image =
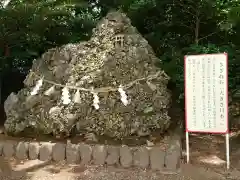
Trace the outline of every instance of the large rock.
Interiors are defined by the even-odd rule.
[[[31,70],[24,82],[25,88],[20,90],[17,94],[12,93],[5,102],[5,109],[7,116],[5,126],[7,133],[17,134],[23,132],[50,134],[51,133],[55,134],[86,133],[90,132],[96,135],[105,135],[120,139],[135,134],[142,136],[150,134],[152,130],[159,129],[159,132],[164,132],[169,126],[170,122],[170,118],[167,111],[170,103],[170,94],[167,89],[168,77],[161,69],[155,67],[155,63],[160,61],[155,55],[148,43],[131,24],[130,20],[123,14],[119,12],[110,12],[106,17],[101,20],[93,31],[93,35],[89,41],[72,44],[68,44],[61,47],[50,49],[34,62]],[[63,105],[61,98],[61,90],[66,85],[70,86],[69,91],[72,100],[76,91],[72,86],[78,87],[87,88],[87,90],[80,89],[81,103],[76,104],[72,101],[69,105]],[[128,97],[130,103],[126,106],[121,102],[120,94],[118,90],[119,85],[122,85]],[[100,97],[100,107],[97,111],[93,106],[93,96],[91,92],[93,86]],[[43,84],[37,95],[29,95],[36,83],[42,77],[44,78]],[[45,92],[54,85],[56,85],[54,91]]]

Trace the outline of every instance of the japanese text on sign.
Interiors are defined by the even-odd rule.
[[[185,56],[185,105],[186,127],[187,131],[192,132],[203,132],[222,133],[226,133],[228,130],[228,91],[227,58],[227,54],[210,54],[206,55],[195,55]]]

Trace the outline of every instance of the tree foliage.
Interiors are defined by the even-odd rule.
[[[39,1],[20,0],[16,1],[11,1],[9,5],[5,8],[0,9],[0,39],[1,71],[13,68],[17,68],[24,71],[30,68],[33,59],[37,57],[49,48],[72,42],[86,39],[94,26],[96,20],[93,13],[89,12],[88,5],[84,2],[77,2],[73,4],[67,4],[65,0],[49,1]]]
[[[155,51],[157,55],[162,61],[159,63],[171,77],[171,80],[179,94],[179,98],[183,97],[183,59],[184,55],[189,54],[227,52],[229,56],[229,86],[230,92],[234,93],[239,89],[240,83],[240,55],[239,51],[240,47],[240,0],[135,0],[37,0],[12,0],[6,7],[0,9],[0,68],[1,72],[9,72],[14,68],[26,72],[30,67],[33,59],[39,56],[49,48],[72,42],[76,42],[88,39],[97,20],[102,17],[111,9],[120,9],[126,13],[131,18],[132,22],[148,41]]]

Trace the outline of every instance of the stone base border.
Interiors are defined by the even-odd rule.
[[[42,161],[53,161],[57,162],[65,160],[67,163],[74,164],[88,165],[92,164],[97,165],[108,165],[106,166],[116,165],[121,166],[125,168],[134,167],[145,168],[149,168],[153,170],[170,171],[176,171],[179,167],[181,156],[181,144],[180,140],[175,140],[170,142],[166,149],[164,149],[160,146],[149,147],[145,146],[134,147],[122,146],[98,145],[93,145],[82,143],[77,144],[73,144],[69,142],[65,143],[37,142],[29,142],[23,141],[17,142],[10,140],[5,140],[4,142],[0,140],[0,156],[3,156],[7,158],[15,157],[19,160],[33,160],[38,159]]]

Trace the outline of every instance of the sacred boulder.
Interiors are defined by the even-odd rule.
[[[160,61],[155,55],[148,43],[131,24],[130,20],[121,12],[115,11],[109,13],[97,25],[90,40],[86,42],[81,42],[74,44],[69,44],[49,50],[38,59],[34,61],[31,69],[24,82],[25,88],[21,89],[17,94],[11,93],[5,102],[5,110],[7,117],[5,124],[6,132],[16,135],[23,132],[29,132],[33,134],[52,134],[56,135],[61,134],[85,134],[92,133],[96,135],[105,135],[117,139],[121,139],[133,135],[144,136],[149,134],[157,129],[160,133],[169,128],[171,120],[168,114],[168,110],[171,98],[167,86],[169,78],[163,71],[155,66],[155,63]]]

